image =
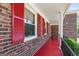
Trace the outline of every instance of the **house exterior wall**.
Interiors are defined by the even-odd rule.
[[[63,34],[64,36],[72,38],[76,40],[77,38],[77,32],[76,34],[77,30],[77,13],[71,13],[73,14],[69,14],[65,15],[64,21],[63,24]]]
[[[17,43],[19,44],[12,45],[12,16],[11,18],[12,14],[11,16],[12,11],[11,13],[12,8],[11,10],[11,4],[0,4],[0,55],[5,55],[5,56],[9,55],[14,56],[29,56],[34,55],[35,52],[49,40],[50,36],[49,35],[45,35],[42,37],[38,37],[28,41],[21,43]]]
[[[54,36],[58,37],[58,25],[51,25],[51,36],[54,37]]]

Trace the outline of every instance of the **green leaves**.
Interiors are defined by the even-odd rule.
[[[79,56],[79,43],[76,43],[78,42],[74,39],[66,37],[64,37],[64,38],[66,42],[74,52],[75,54]]]

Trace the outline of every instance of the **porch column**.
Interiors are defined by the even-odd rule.
[[[63,38],[63,18],[64,20],[63,12],[59,12],[59,36],[60,46],[61,48],[61,38]]]

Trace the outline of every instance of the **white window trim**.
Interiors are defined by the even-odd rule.
[[[29,36],[24,38],[24,42],[31,40],[35,38],[37,38],[37,36],[33,35],[35,36]]]
[[[25,4],[25,8],[26,8],[30,11],[35,15],[35,35],[26,37],[24,38],[24,42],[31,40],[35,38],[37,38],[37,14],[33,9],[32,7],[27,4]]]
[[[44,35],[47,35],[47,33],[44,33]]]

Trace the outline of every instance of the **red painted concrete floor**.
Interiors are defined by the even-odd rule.
[[[59,48],[59,45],[58,38],[53,38],[49,40],[41,49],[36,52],[34,56],[63,56],[63,54]]]

